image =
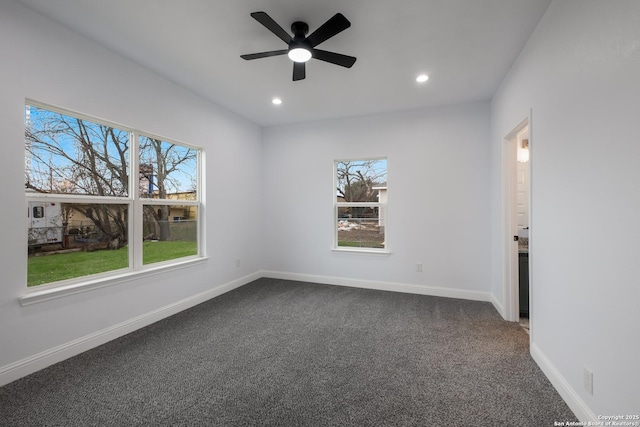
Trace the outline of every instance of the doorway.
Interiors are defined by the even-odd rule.
[[[529,244],[531,225],[531,192],[530,153],[531,135],[530,116],[520,123],[504,138],[503,153],[503,161],[504,241],[503,245],[505,271],[504,276],[504,288],[505,316],[507,320],[522,323],[528,331],[531,312],[531,282]]]

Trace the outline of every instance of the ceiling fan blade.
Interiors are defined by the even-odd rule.
[[[316,46],[339,33],[350,27],[351,25],[350,21],[340,13],[337,13],[306,38],[306,40],[312,47]]]
[[[356,61],[357,58],[337,53],[316,49],[312,49],[312,57],[323,61],[342,66],[347,68],[351,68]]]
[[[306,70],[305,63],[303,62],[294,62],[293,71],[293,81],[295,81],[305,79],[306,75]]]
[[[278,50],[258,53],[241,55],[241,59],[242,58],[246,60],[250,60],[268,57],[282,55],[289,53],[288,52],[287,48],[282,50]]]
[[[250,15],[282,40],[286,43],[289,44],[292,39],[291,35],[272,19],[267,13],[261,11],[252,13]]]

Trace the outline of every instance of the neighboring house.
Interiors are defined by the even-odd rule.
[[[193,220],[197,218],[197,206],[189,205],[181,205],[177,204],[175,205],[169,205],[169,209],[168,220],[172,222],[176,221]],[[172,200],[196,200],[196,191],[186,191],[184,192],[177,192],[166,195],[166,198]],[[157,198],[156,192],[154,192],[153,198]]]
[[[72,208],[70,204],[63,203],[59,204],[44,202],[29,202],[27,213],[29,240],[29,246],[35,248],[53,244],[62,244],[66,247],[72,246],[75,241],[95,237],[100,234],[93,221],[82,212],[91,209],[91,205],[74,204],[77,209]],[[175,204],[177,205],[169,205],[169,212],[166,219],[170,222],[187,221],[197,219],[197,206]],[[166,198],[173,200],[197,200],[195,191],[171,193]]]

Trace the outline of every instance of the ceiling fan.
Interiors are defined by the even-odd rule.
[[[355,63],[357,58],[337,53],[318,49],[314,47],[350,27],[350,21],[341,14],[337,13],[307,37],[309,27],[306,22],[297,21],[292,24],[291,29],[293,37],[278,24],[266,12],[255,12],[250,15],[288,45],[288,49],[277,50],[252,54],[240,55],[243,59],[250,60],[287,54],[294,63],[293,68],[293,81],[305,79],[305,63],[312,58],[349,68]]]

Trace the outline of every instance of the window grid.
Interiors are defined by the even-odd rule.
[[[39,203],[89,205],[125,206],[127,213],[127,228],[128,266],[124,269],[117,269],[98,274],[82,275],[69,279],[39,285],[29,289],[38,289],[62,286],[68,284],[80,283],[102,277],[114,276],[125,271],[143,271],[150,266],[143,263],[143,237],[141,231],[143,227],[143,211],[145,205],[157,206],[176,205],[194,207],[196,214],[196,253],[192,256],[175,258],[152,265],[169,265],[182,262],[189,259],[202,257],[201,214],[201,204],[202,149],[197,147],[170,139],[118,125],[105,120],[95,118],[64,109],[47,105],[31,100],[26,100],[25,108],[34,107],[95,124],[112,127],[121,131],[125,131],[129,133],[128,148],[128,162],[129,172],[127,196],[102,196],[79,194],[72,194],[25,192],[28,216],[34,213],[29,211],[31,203]],[[139,141],[140,136],[159,140],[195,151],[196,176],[195,181],[195,196],[192,200],[164,198],[149,198],[141,197],[138,190],[140,147]]]

